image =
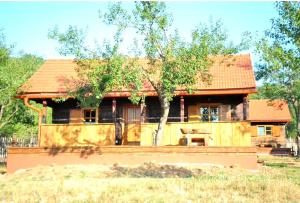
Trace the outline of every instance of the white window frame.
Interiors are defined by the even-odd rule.
[[[260,136],[272,136],[273,134],[273,130],[271,125],[258,125],[257,128],[257,135]],[[264,128],[264,134],[259,134],[259,128],[262,127]],[[268,131],[271,133],[269,135],[267,132]],[[267,130],[268,126],[270,129],[270,130]]]
[[[82,117],[85,124],[93,124],[98,123],[98,108],[83,108],[82,111]],[[86,122],[85,111],[87,110],[91,110],[89,111],[94,110],[95,110],[95,122],[87,121]]]
[[[201,122],[219,122],[220,120],[220,107],[216,105],[200,105],[199,108],[199,117],[201,118],[199,118]],[[217,108],[218,110],[218,120],[214,121],[211,121],[211,108]],[[208,121],[203,121],[202,118],[203,115],[207,115],[207,114],[202,114],[201,112],[201,108],[208,108],[208,116]]]

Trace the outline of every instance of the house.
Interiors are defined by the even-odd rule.
[[[76,69],[77,65],[73,60],[47,60],[40,68],[20,89],[19,98],[23,99],[26,106],[39,113],[39,146],[92,146],[121,144],[126,145],[132,145],[151,146],[153,142],[153,136],[160,114],[158,98],[152,87],[147,84],[141,91],[146,95],[145,104],[134,105],[129,101],[130,92],[125,90],[110,92],[103,99],[97,108],[82,108],[76,98],[68,97],[66,82],[77,75]],[[186,137],[189,145],[222,146],[251,146],[251,124],[256,120],[249,122],[249,117],[254,118],[249,110],[248,94],[256,92],[255,79],[250,54],[242,54],[244,55],[218,56],[211,57],[213,63],[210,69],[212,80],[208,86],[199,81],[196,89],[191,93],[179,88],[175,91],[176,95],[171,103],[169,117],[164,132],[162,145],[180,145]],[[52,107],[52,124],[46,124],[46,107]],[[30,104],[30,100],[43,104],[43,108],[39,109]],[[269,132],[267,127],[265,132]]]
[[[288,104],[284,101],[280,100],[271,100],[264,99],[260,100],[249,100],[249,117],[248,119],[251,123],[252,146],[259,146],[263,147],[266,146],[279,147],[285,145],[286,129],[286,124],[291,121],[291,116],[289,110]]]

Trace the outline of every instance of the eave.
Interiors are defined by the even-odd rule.
[[[255,87],[249,87],[247,88],[236,88],[218,89],[214,89],[196,90],[191,93],[186,92],[188,91],[183,90],[179,90],[175,91],[175,95],[178,96],[190,96],[211,95],[221,95],[242,94],[247,94],[256,93],[257,91]],[[24,93],[17,96],[15,97],[19,98],[24,99],[22,98],[36,99],[67,98],[74,98],[69,96],[68,96],[67,92],[31,92],[29,93]],[[126,97],[130,97],[132,92],[128,91],[113,91],[115,92],[106,93],[105,98]],[[151,91],[141,91],[140,95],[151,96],[157,96],[157,93],[153,90],[149,90]]]
[[[261,120],[247,120],[250,121],[252,123],[265,123],[263,122],[268,123],[287,123],[291,122],[291,119],[282,119],[274,120],[276,119],[270,120],[263,119]]]

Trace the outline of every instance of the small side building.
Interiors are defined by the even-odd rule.
[[[289,110],[288,105],[285,101],[281,100],[273,100],[264,99],[260,100],[249,100],[249,119],[248,119],[251,123],[251,141],[253,146],[264,147],[283,147],[286,143],[286,124],[291,121],[291,116]]]

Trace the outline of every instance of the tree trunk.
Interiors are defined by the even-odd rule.
[[[165,125],[167,121],[168,116],[170,107],[170,104],[166,96],[159,96],[160,105],[161,109],[161,114],[160,121],[158,125],[157,131],[156,132],[154,144],[157,146],[161,145],[162,143],[163,133]]]
[[[297,146],[297,156],[300,157],[300,113],[298,110],[298,115],[296,115],[296,122],[297,134],[296,138]]]
[[[297,152],[297,156],[300,157],[300,101],[296,101],[295,103],[292,102],[290,103],[295,116],[293,119],[295,119],[296,123],[296,127],[297,131],[296,136]]]
[[[298,129],[296,141],[297,143],[297,150],[298,148],[297,152],[297,156],[300,157],[300,134],[299,129],[300,125],[298,121]]]

